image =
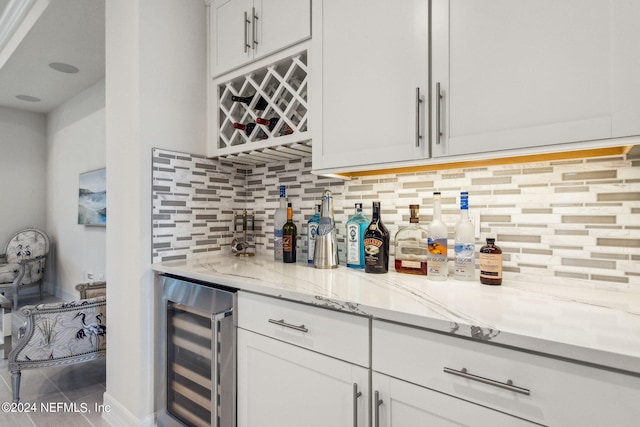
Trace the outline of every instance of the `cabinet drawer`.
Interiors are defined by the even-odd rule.
[[[634,426],[640,418],[640,378],[488,344],[381,321],[374,321],[372,333],[372,370],[379,372],[542,424],[554,426],[572,425],[591,426],[607,425]],[[516,391],[508,385],[517,387]]]
[[[238,327],[337,358],[366,367],[369,367],[369,318],[362,317],[325,309],[245,292],[238,292]]]

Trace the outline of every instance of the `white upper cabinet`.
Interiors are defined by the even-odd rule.
[[[433,128],[434,156],[451,156],[463,154],[500,151],[606,139],[640,134],[640,25],[640,3],[632,1],[586,0],[487,0],[480,2],[473,0],[433,0],[433,89],[439,84],[442,98],[433,90],[434,124]],[[599,141],[593,145],[616,145],[610,141]],[[442,133],[436,142],[438,127]]]
[[[428,0],[392,2],[379,0],[325,0],[313,2],[314,33],[311,66],[314,73],[312,86],[313,152],[313,166],[315,170],[380,164],[428,156],[428,96],[429,80],[428,57],[429,29]]]
[[[214,77],[297,43],[311,36],[310,0],[213,0],[210,5],[209,27],[210,71]]]

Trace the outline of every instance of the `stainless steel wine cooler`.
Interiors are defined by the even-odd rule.
[[[160,404],[165,410],[159,411],[158,420],[160,426],[178,426],[183,425],[193,427],[209,426],[220,427],[235,427],[236,416],[235,357],[236,344],[233,317],[235,302],[235,295],[232,291],[219,289],[203,284],[166,276],[162,276],[164,299],[163,300],[165,323],[163,352],[165,353],[163,394]]]

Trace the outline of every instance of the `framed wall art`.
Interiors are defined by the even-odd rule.
[[[79,180],[78,209],[78,224],[106,226],[106,168],[80,173]]]

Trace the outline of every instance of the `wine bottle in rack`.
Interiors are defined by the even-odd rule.
[[[273,117],[269,119],[259,118],[257,118],[256,121],[259,124],[264,125],[268,127],[269,131],[272,131],[275,127],[279,120],[279,118],[277,117]]]
[[[236,130],[237,129],[241,130],[245,132],[246,136],[250,136],[256,126],[256,123],[240,124],[242,123],[234,123],[233,126]]]
[[[235,95],[231,97],[231,100],[235,102],[240,102],[249,105],[255,96],[255,94],[246,97],[236,96]],[[265,110],[268,105],[268,102],[261,96],[254,107],[255,110],[260,111]]]
[[[256,123],[251,122],[253,123],[251,123],[246,124],[234,123],[233,127],[236,129],[244,131],[245,135],[249,138],[256,126]],[[268,136],[264,133],[261,129],[256,138],[257,140],[264,139]]]

